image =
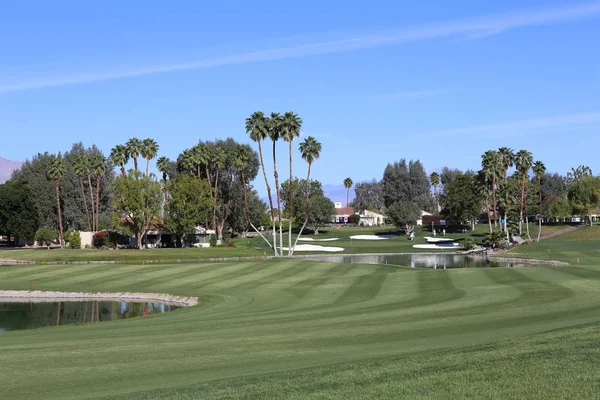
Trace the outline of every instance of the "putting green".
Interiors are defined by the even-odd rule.
[[[454,270],[413,270],[388,266],[322,263],[296,259],[253,262],[158,265],[43,265],[0,268],[0,289],[27,289],[31,281],[37,290],[117,292],[162,292],[182,296],[199,296],[198,306],[144,319],[134,319],[79,326],[66,326],[0,333],[0,396],[9,399],[73,399],[121,396],[125,398],[194,398],[260,396],[271,399],[283,395],[277,385],[290,380],[289,385],[299,384],[295,374],[308,389],[284,395],[299,398],[319,392],[322,374],[339,373],[336,382],[343,382],[348,362],[376,370],[378,364],[419,366],[419,352],[427,352],[422,361],[435,365],[449,357],[447,352],[504,339],[518,340],[525,335],[600,322],[600,268],[592,266],[543,267],[539,266],[516,269],[494,268]],[[259,389],[228,390],[253,376],[260,380]],[[394,398],[395,392],[357,392],[348,397],[379,393],[376,397]],[[382,374],[377,381],[396,382],[396,376]],[[321,397],[334,399],[339,392],[331,392]],[[598,337],[598,330],[593,330],[585,339]],[[520,342],[509,346],[517,349]]]

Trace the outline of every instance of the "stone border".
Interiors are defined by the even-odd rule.
[[[531,259],[523,258],[501,257],[492,256],[488,257],[489,262],[490,261],[510,263],[534,264],[539,264],[557,266],[561,266],[570,265],[569,262],[554,260],[547,260]]]
[[[184,297],[161,293],[113,292],[115,293],[103,292],[97,293],[79,292],[41,291],[36,291],[0,290],[0,302],[50,302],[65,301],[72,302],[96,300],[109,301],[133,301],[158,302],[173,305],[188,307],[198,305],[198,297]]]

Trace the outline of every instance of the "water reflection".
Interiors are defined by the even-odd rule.
[[[153,313],[162,313],[175,310],[178,306],[161,303],[110,302],[106,301],[83,301],[81,302],[44,302],[0,303],[0,332],[6,331],[38,328],[48,326],[94,323],[135,317],[146,316]]]
[[[428,254],[402,255],[379,255],[366,254],[362,255],[313,255],[306,258],[316,261],[321,261],[343,263],[382,264],[405,266],[413,268],[426,268],[439,269],[462,268],[499,267],[511,267],[522,266],[522,264],[507,262],[497,262],[488,260],[486,256]]]

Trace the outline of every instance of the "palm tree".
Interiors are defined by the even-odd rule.
[[[477,174],[476,179],[477,191],[481,196],[484,200],[485,206],[487,212],[489,229],[489,233],[491,234],[493,233],[491,213],[490,208],[489,201],[491,186],[491,181],[486,173],[481,169]]]
[[[93,196],[94,191],[91,178],[91,159],[85,154],[81,156],[81,162],[87,173],[87,177],[89,193],[90,197],[90,202],[92,213],[91,219],[92,223],[92,230],[94,233],[97,229],[95,223],[96,219],[95,217],[96,213],[95,210],[96,210],[95,206],[94,195]]]
[[[126,144],[126,150],[129,155],[134,161],[134,167],[135,171],[138,171],[138,158],[142,152],[144,148],[144,144],[140,139],[136,138],[131,138]]]
[[[170,159],[164,156],[163,156],[157,159],[157,167],[158,171],[162,174],[163,183],[164,181],[166,183],[171,163]]]
[[[515,157],[514,151],[510,148],[506,147],[501,147],[498,151],[500,154],[502,159],[503,173],[504,177],[504,181],[506,181],[508,177],[508,169],[514,165]]]
[[[87,172],[87,167],[85,166],[81,156],[74,159],[73,165],[73,169],[77,176],[79,180],[80,188],[83,200],[84,210],[85,208],[86,219],[88,226],[88,230],[92,232],[92,224],[90,218],[84,186],[83,179]]]
[[[189,173],[190,175],[194,175],[194,154],[193,150],[189,149],[185,149],[178,157],[178,168],[180,172]]]
[[[121,174],[122,176],[126,176],[125,166],[129,160],[129,154],[125,145],[116,145],[111,151],[110,155],[110,159],[114,165],[120,166]]]
[[[497,212],[496,189],[499,187],[498,182],[502,174],[503,168],[501,155],[498,151],[490,150],[486,151],[482,157],[482,171],[486,176],[486,180],[489,180],[491,183],[492,197],[493,208],[494,226],[497,227]]]
[[[542,176],[546,173],[546,168],[543,162],[537,160],[533,165],[532,169],[537,180],[538,184],[538,195],[539,193],[538,202],[538,231],[537,242],[541,241],[540,240],[542,227],[542,199],[541,180]]]
[[[246,134],[247,132],[253,141],[258,143],[258,146],[260,162],[263,173],[269,201],[272,225],[273,229],[273,247],[275,256],[278,256],[276,241],[274,212],[274,208],[271,190],[268,180],[263,158],[262,146],[262,142],[268,135],[268,128],[267,126],[268,120],[262,111],[258,111],[253,113],[250,117],[246,119]]]
[[[207,147],[203,145],[197,144],[191,150],[193,164],[196,170],[196,174],[198,178],[201,178],[201,167],[204,165],[207,169],[209,158],[209,156]],[[208,178],[208,172],[207,174],[207,179],[210,185],[210,181]]]
[[[529,171],[533,164],[533,156],[529,151],[525,150],[521,150],[516,153],[515,158],[515,164],[519,178],[520,176],[521,183],[521,202],[520,213],[519,234],[522,235],[522,227],[523,215],[525,211],[525,182],[529,175]],[[526,215],[526,226],[528,238],[530,239],[529,235],[528,220]]]
[[[345,188],[346,188],[347,194],[347,198],[346,207],[350,206],[349,205],[349,191],[353,184],[353,182],[351,178],[349,177],[345,179],[343,183]]]
[[[100,192],[100,186],[102,177],[105,172],[105,160],[102,155],[98,154],[93,158],[92,163],[92,167],[95,173],[96,177],[96,206],[95,219],[95,225],[98,230],[99,224],[99,214]]]
[[[147,138],[142,141],[143,146],[141,152],[142,157],[146,159],[146,176],[150,175],[149,174],[149,164],[151,159],[155,158],[159,150],[159,146],[156,141],[150,138]]]
[[[434,188],[434,196],[436,204],[436,209],[435,207],[436,214],[439,213],[439,199],[437,189],[440,183],[440,175],[436,172],[432,172],[430,175],[430,181]]]
[[[55,192],[57,204],[58,222],[59,234],[59,238],[61,247],[63,246],[64,240],[63,235],[62,216],[60,200],[60,179],[65,175],[66,171],[65,162],[60,153],[59,153],[57,157],[53,160],[48,170],[49,176],[54,180],[55,184]]]
[[[516,187],[513,179],[509,179],[499,188],[498,192],[499,206],[503,209],[504,213],[504,217],[505,223],[504,225],[505,229],[506,239],[510,240],[509,234],[508,223],[508,214],[510,210],[513,206],[517,204],[518,199],[515,195],[515,191]]]
[[[308,221],[310,213],[310,204],[309,199],[310,191],[310,176],[312,163],[319,158],[322,147],[321,143],[317,141],[314,137],[308,136],[299,146],[300,151],[303,159],[308,163],[308,169],[306,183],[306,213],[305,220],[295,241],[294,246],[292,250],[292,254],[301,235]]]
[[[281,203],[281,197],[279,181],[279,177],[277,169],[276,156],[276,143],[281,137],[281,124],[282,118],[279,113],[272,112],[270,117],[267,121],[268,135],[272,142],[273,165],[274,169],[275,190],[277,197],[277,205],[279,225],[279,243],[281,249],[282,247],[282,226]],[[282,255],[282,250],[280,250],[280,255]]]
[[[292,159],[292,143],[294,138],[300,136],[300,134],[302,123],[302,119],[296,114],[290,111],[284,113],[282,122],[283,130],[283,140],[289,143],[289,157],[290,179],[289,192],[288,196],[289,202],[289,215],[288,256],[291,256],[292,250],[292,230],[293,208],[293,182]]]
[[[214,167],[215,171],[215,180],[213,202],[213,229],[217,230],[216,229],[216,214],[218,194],[218,188],[219,174],[220,170],[224,167],[227,155],[223,149],[218,147],[209,153],[211,163]]]

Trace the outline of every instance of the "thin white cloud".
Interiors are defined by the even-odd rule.
[[[504,136],[535,134],[566,127],[573,129],[588,126],[596,126],[600,125],[600,112],[579,113],[549,116],[538,118],[503,122],[494,124],[479,125],[470,127],[432,131],[413,135],[419,137],[440,137],[471,136],[475,135],[488,138],[498,136],[506,137]]]
[[[30,90],[50,87],[88,83],[178,71],[191,70],[304,57],[381,47],[431,39],[460,36],[465,37],[483,37],[512,29],[552,24],[593,17],[600,15],[600,2],[593,2],[568,7],[547,9],[489,16],[473,19],[437,23],[394,31],[389,31],[337,40],[316,42],[302,45],[278,48],[173,64],[155,65],[123,70],[112,70],[107,68],[102,71],[98,71],[54,77],[42,77],[0,84],[0,93]]]

